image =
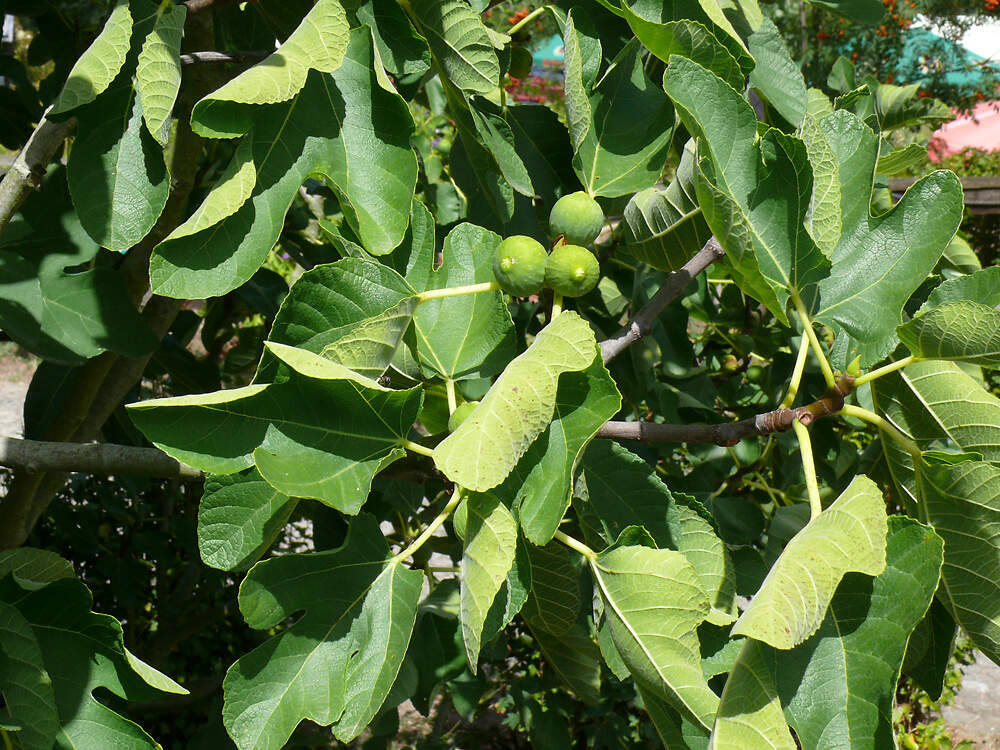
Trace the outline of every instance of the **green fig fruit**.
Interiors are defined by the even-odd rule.
[[[588,249],[575,245],[562,245],[555,248],[549,257],[545,269],[545,285],[565,297],[579,297],[590,291],[597,285],[600,275],[600,266],[595,256]]]
[[[522,297],[538,293],[544,285],[547,254],[543,245],[533,238],[521,235],[505,238],[498,246],[494,254],[493,269],[495,277],[503,290],[515,296]]]
[[[454,412],[450,416],[448,422],[448,428],[449,432],[453,432],[459,427],[478,405],[479,401],[469,401],[458,405]]]
[[[555,239],[562,234],[567,244],[585,246],[591,244],[600,234],[605,218],[603,211],[597,202],[585,192],[579,191],[562,197],[554,204],[549,217],[550,234]]]

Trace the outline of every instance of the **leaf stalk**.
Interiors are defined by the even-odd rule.
[[[449,287],[424,291],[417,294],[417,298],[419,303],[425,302],[429,300],[497,291],[500,289],[498,282],[493,281],[455,287]]]
[[[818,484],[813,453],[808,429],[797,419],[792,425],[798,439],[810,506],[810,520],[816,519],[822,513],[822,506],[819,493]]]
[[[457,507],[466,494],[465,488],[456,485],[449,502],[412,543],[392,558],[392,562],[399,562],[413,556],[445,521]]]
[[[913,355],[911,355],[904,358],[884,366],[858,376],[855,380],[855,386],[859,386],[901,369],[921,360]]]

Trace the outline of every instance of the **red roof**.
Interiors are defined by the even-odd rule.
[[[969,115],[963,115],[945,124],[934,133],[930,146],[931,158],[950,155],[958,152],[965,148],[975,148],[989,151],[1000,150],[1000,101],[992,101],[979,103]]]

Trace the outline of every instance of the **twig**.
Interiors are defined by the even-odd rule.
[[[67,136],[75,126],[75,117],[62,122],[52,122],[44,116],[0,182],[0,234],[11,220],[32,190],[37,189],[48,165]]]
[[[180,65],[186,65],[212,63],[236,63],[257,62],[271,55],[273,51],[261,50],[250,50],[246,51],[225,52],[215,51],[201,51],[180,55]]]
[[[0,437],[0,465],[36,472],[41,471],[77,471],[100,475],[120,475],[174,478],[199,479],[203,476],[201,471],[181,463],[156,448],[97,443],[75,443],[28,440],[11,437]]]
[[[656,293],[632,319],[629,323],[614,335],[600,343],[603,361],[607,363],[638,340],[649,334],[653,323],[666,306],[671,303],[696,276],[725,255],[724,251],[714,237],[709,239],[702,249],[677,271],[670,274]]]
[[[713,424],[662,424],[646,422],[631,422],[609,421],[599,429],[597,437],[648,442],[707,443],[723,446],[731,446],[749,437],[763,436],[791,429],[796,421],[806,426],[819,418],[835,414],[844,408],[844,399],[853,389],[853,378],[846,375],[841,377],[836,386],[819,399],[807,405],[793,409],[781,408],[736,422]]]

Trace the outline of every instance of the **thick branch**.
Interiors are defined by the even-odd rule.
[[[96,443],[72,443],[29,440],[10,437],[0,437],[0,465],[21,469],[31,472],[52,471],[77,471],[100,475],[123,475],[170,478],[200,479],[203,472],[179,462],[156,448],[152,448]]]
[[[201,51],[180,55],[180,64],[185,65],[213,63],[255,63],[269,56],[273,51],[257,50],[250,50],[246,51],[225,52],[215,51]]]
[[[49,163],[75,125],[75,119],[71,118],[63,122],[52,122],[44,116],[19,154],[0,182],[0,234],[2,232],[32,190],[37,189]]]
[[[838,382],[836,387],[827,392],[823,397],[807,405],[793,409],[781,408],[736,422],[715,424],[661,424],[646,422],[632,422],[608,421],[597,433],[598,437],[649,442],[708,443],[724,446],[731,446],[749,437],[763,436],[791,429],[795,421],[808,425],[817,419],[837,413],[843,408],[845,398],[854,388],[854,379],[845,374]]]
[[[649,334],[653,323],[659,315],[684,289],[697,275],[724,256],[724,251],[714,237],[709,239],[705,246],[680,269],[670,274],[657,292],[632,319],[629,323],[614,335],[600,343],[604,363],[608,362],[638,340]]]

